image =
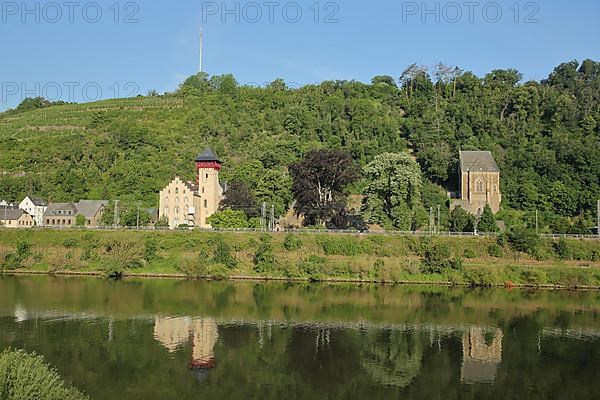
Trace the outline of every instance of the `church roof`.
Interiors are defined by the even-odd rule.
[[[211,148],[208,148],[202,152],[196,159],[197,162],[215,162],[222,163],[218,156],[217,156]]]
[[[499,172],[499,168],[491,152],[487,151],[460,151],[460,167],[462,172],[476,171]]]

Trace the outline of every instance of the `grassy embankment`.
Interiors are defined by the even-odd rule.
[[[509,285],[584,287],[600,288],[600,241],[568,239],[557,241],[539,239],[531,253],[536,257],[515,250],[508,240],[486,237],[461,238],[394,236],[311,234],[286,234],[183,232],[0,230],[0,265],[3,271],[54,273],[96,273],[109,274],[231,278],[330,280],[449,284],[480,286]]]

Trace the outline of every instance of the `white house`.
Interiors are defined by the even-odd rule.
[[[43,217],[48,207],[47,202],[43,199],[31,196],[27,196],[19,205],[19,209],[23,210],[32,216],[34,220],[36,226],[44,226]]]

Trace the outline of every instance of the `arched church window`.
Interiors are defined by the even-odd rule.
[[[485,190],[484,186],[484,182],[480,179],[479,178],[476,182],[476,192],[484,192]]]

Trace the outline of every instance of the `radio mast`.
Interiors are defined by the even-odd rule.
[[[202,73],[203,71],[203,30],[200,30],[200,46],[199,65],[199,72]]]

